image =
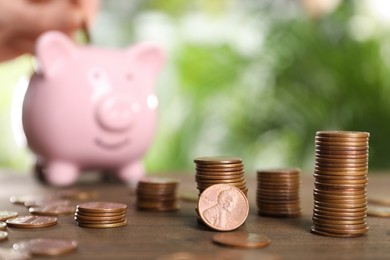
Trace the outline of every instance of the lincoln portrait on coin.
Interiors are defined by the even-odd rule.
[[[233,190],[227,189],[229,190],[224,190],[219,193],[217,199],[217,204],[203,211],[203,216],[207,222],[216,227],[221,228],[228,228],[230,221],[231,223],[230,216],[232,211],[236,205],[237,197]]]

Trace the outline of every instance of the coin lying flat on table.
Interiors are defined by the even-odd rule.
[[[199,216],[206,225],[213,229],[221,231],[228,231],[233,230],[241,226],[245,221],[249,212],[249,206],[248,201],[244,193],[239,189],[233,186],[226,184],[216,184],[205,189],[199,197],[197,209]]]
[[[17,228],[25,228],[29,229],[38,228],[49,227],[57,224],[57,218],[53,217],[37,216],[21,216],[14,218],[6,220],[7,226]]]
[[[8,232],[4,231],[0,231],[0,241],[3,241],[7,239],[8,237]]]
[[[0,221],[4,221],[8,219],[13,218],[18,216],[18,212],[12,211],[0,211]]]
[[[127,205],[121,203],[105,202],[88,202],[80,204],[79,204],[76,209],[82,212],[95,213],[108,213],[121,212],[127,209]]]
[[[1,221],[0,222],[0,230],[2,231],[6,230],[6,228],[7,224],[5,222]]]
[[[46,206],[34,207],[29,208],[29,212],[34,215],[49,216],[67,215],[72,214],[74,213],[76,209],[75,206],[69,205],[50,205]]]
[[[269,238],[267,236],[253,233],[243,232],[232,232],[230,233],[224,233],[218,234],[213,236],[213,242],[222,245],[234,247],[245,248],[263,248],[269,246],[271,242]]]
[[[389,206],[375,205],[369,204],[367,212],[367,215],[371,216],[382,217],[390,217],[390,208]]]
[[[14,244],[12,248],[19,250],[25,250],[29,252],[33,255],[42,256],[57,256],[69,253],[77,249],[77,242],[73,240],[57,239],[52,239],[36,238],[38,239],[33,239],[19,242]]]

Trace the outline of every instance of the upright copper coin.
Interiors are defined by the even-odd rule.
[[[220,231],[228,231],[236,229],[244,223],[249,213],[249,203],[244,193],[239,189],[233,186],[225,184],[217,184],[209,187],[203,191],[199,198],[198,205],[198,211],[203,222],[211,228]]]
[[[35,216],[21,216],[14,218],[6,220],[7,226],[17,228],[25,228],[27,229],[40,228],[52,226],[57,224],[57,218],[53,217]]]
[[[254,233],[242,232],[228,232],[230,233],[225,233],[217,234],[213,236],[213,242],[222,245],[233,247],[244,248],[248,249],[253,248],[262,248],[266,247],[270,245],[271,241],[267,236]]]
[[[35,238],[37,239],[33,239],[19,242],[14,244],[12,248],[19,250],[24,250],[29,251],[32,255],[43,256],[57,256],[66,254],[76,250],[77,246],[77,242],[75,240],[55,239]]]

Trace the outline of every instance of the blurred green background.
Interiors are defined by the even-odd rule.
[[[91,30],[94,44],[106,47],[123,47],[140,40],[151,40],[159,43],[166,49],[168,59],[157,88],[159,99],[159,127],[155,142],[145,160],[149,172],[190,171],[194,168],[193,159],[198,156],[233,155],[243,157],[247,173],[253,173],[259,168],[300,166],[305,172],[310,173],[314,166],[314,137],[317,130],[353,130],[370,132],[370,171],[390,168],[390,72],[390,1],[382,0],[343,1],[339,0],[261,0],[208,0],[188,1],[183,0],[147,1],[107,0],[101,2],[101,10]],[[12,97],[21,76],[28,77],[32,69],[32,58],[25,56],[0,65],[0,167],[28,172],[34,160],[25,147],[18,145],[12,134]]]

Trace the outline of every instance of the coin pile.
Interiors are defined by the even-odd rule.
[[[127,212],[127,205],[121,203],[103,202],[88,202],[77,205],[77,209],[75,215],[75,220],[80,227],[91,228],[112,228],[121,227],[127,225],[126,210]]]
[[[257,172],[257,190],[256,201],[258,209],[258,214],[266,216],[281,216],[290,217],[299,216],[301,213],[299,193],[300,181],[300,169],[294,168],[289,169],[281,169],[259,170]]]
[[[154,177],[141,180],[138,182],[136,190],[136,205],[137,209],[141,210],[152,211],[171,211],[178,210],[179,206],[177,200],[177,190],[179,182],[176,180],[171,179]]]
[[[315,144],[316,150],[314,179],[315,177],[313,219],[312,233],[322,235],[336,237],[354,237],[364,235],[369,229],[366,221],[367,211],[367,202],[366,189],[368,180],[367,176],[368,168],[368,145],[369,133],[365,132],[335,131],[321,131],[316,133]]]
[[[201,157],[194,160],[196,167],[196,172],[195,179],[197,183],[197,187],[199,191],[199,195],[207,188],[215,184],[228,184],[234,186],[238,188],[247,196],[248,189],[247,189],[245,180],[244,179],[244,165],[242,159],[237,157]]]

